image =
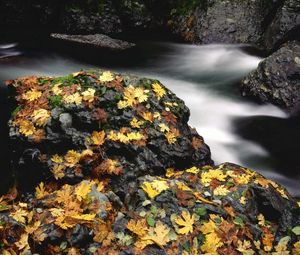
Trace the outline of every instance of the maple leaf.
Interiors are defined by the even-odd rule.
[[[94,131],[92,134],[91,139],[94,145],[99,146],[103,145],[105,141],[105,132],[103,131],[99,131],[101,132]]]
[[[229,192],[230,194],[230,190],[229,190],[223,185],[222,185],[218,186],[218,187],[214,189],[213,194],[216,196],[226,196]]]
[[[100,76],[99,78],[100,82],[104,83],[106,82],[110,82],[114,80],[114,78],[113,74],[109,71],[104,71]]]
[[[24,95],[23,93],[22,98],[26,100],[31,102],[36,100],[40,98],[42,94],[40,91],[34,90],[31,90],[27,91]]]
[[[92,183],[87,181],[84,181],[79,184],[81,185],[76,186],[75,191],[76,196],[79,201],[81,201],[87,197],[87,196],[91,191]]]
[[[166,124],[162,123],[159,124],[160,131],[164,133],[165,132],[169,132],[170,130],[170,129]]]
[[[154,83],[153,85],[152,83],[152,88],[156,96],[159,100],[165,95],[166,95],[166,90],[158,83]]]
[[[21,208],[20,208],[15,212],[10,214],[11,217],[15,220],[21,223],[25,224],[26,218],[28,214],[29,213],[25,210]]]
[[[37,109],[39,110],[34,110],[33,114],[31,116],[34,124],[36,124],[38,126],[44,127],[47,123],[51,117],[51,116],[48,110],[44,109]]]
[[[154,119],[153,116],[154,115],[150,112],[141,112],[141,114],[140,114],[143,118],[143,119],[152,123]]]
[[[164,111],[163,110],[162,115],[168,123],[175,125],[177,122],[177,118],[172,112]]]
[[[45,186],[43,182],[41,182],[35,189],[35,195],[37,199],[41,199],[47,195],[50,194],[45,190]]]
[[[300,254],[300,241],[296,241],[298,242],[294,243],[294,246],[292,251],[292,255],[296,255]]]
[[[170,241],[169,236],[170,228],[159,221],[157,221],[156,224],[155,228],[150,228],[150,229],[147,235],[143,236],[139,241],[135,243],[135,246],[141,249],[143,249],[148,245],[156,243],[159,247],[163,248],[163,246],[167,244]]]
[[[222,246],[223,246],[223,244],[220,239],[215,232],[213,232],[206,235],[205,236],[205,241],[203,245],[202,244],[201,249],[205,254],[214,255],[219,255],[219,253],[217,251],[218,248]]]
[[[200,169],[194,166],[190,168],[185,170],[185,172],[194,174],[198,174],[200,170]]]
[[[141,237],[147,234],[148,230],[147,224],[145,219],[138,220],[136,221],[132,219],[127,223],[126,228],[127,226],[127,230],[128,229],[135,234]]]
[[[66,166],[70,167],[74,167],[80,160],[81,156],[81,154],[73,150],[69,150],[65,156]]]
[[[61,189],[56,192],[56,202],[59,203],[66,204],[73,200],[72,199],[71,186],[67,184],[65,184]]]
[[[40,221],[36,221],[35,223],[30,226],[26,226],[25,231],[26,233],[31,234],[32,234],[40,227],[41,223]]]
[[[175,218],[175,223],[181,227],[175,230],[179,234],[185,234],[192,233],[193,231],[193,225],[195,221],[195,216],[190,214],[188,211],[182,211],[182,215]]]
[[[226,179],[227,175],[222,172],[224,171],[217,169],[212,169],[205,172],[203,171],[201,175],[201,179],[202,183],[208,186],[213,179],[215,179],[219,181],[224,182]]]
[[[30,121],[26,120],[23,120],[19,121],[19,132],[27,137],[34,134],[36,132],[36,128],[34,126]]]
[[[165,135],[166,138],[169,144],[174,144],[177,140],[177,135],[173,132],[169,131],[171,132],[167,132]]]
[[[142,124],[143,126],[144,122],[145,121],[138,120],[134,117],[131,121],[130,123],[131,127],[136,128],[140,128]]]
[[[58,164],[63,163],[63,157],[62,157],[57,154],[56,154],[51,157],[51,161]]]
[[[247,240],[242,240],[244,241],[238,240],[237,244],[238,244],[237,250],[243,254],[244,255],[254,255],[255,253],[253,249],[251,247],[251,242]]]
[[[104,123],[107,122],[108,115],[105,110],[100,108],[97,108],[93,110],[92,117],[93,119],[100,122],[100,123]]]
[[[74,247],[73,247],[69,249],[68,248],[68,252],[67,255],[81,255],[81,253],[79,249]]]
[[[96,90],[92,88],[88,88],[86,91],[82,92],[83,100],[88,102],[91,103],[93,102],[95,98],[95,94]]]
[[[142,188],[147,194],[151,199],[155,197],[161,193],[163,191],[169,189],[169,186],[168,186],[166,181],[160,180],[155,180],[152,182],[143,182],[142,186],[141,186]]]
[[[15,243],[15,244],[19,250],[29,250],[30,248],[28,242],[28,234],[26,233],[24,234],[22,234],[19,241]]]
[[[81,95],[77,92],[76,93],[68,95],[63,96],[63,99],[66,104],[71,104],[80,105],[82,103],[82,99],[83,99]]]
[[[59,87],[63,84],[62,83],[58,83],[54,85],[51,89],[51,90],[53,93],[53,94],[57,96],[62,94],[63,92],[63,90]]]

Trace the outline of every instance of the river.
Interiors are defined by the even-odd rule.
[[[38,44],[30,45],[14,41],[0,44],[0,81],[27,75],[42,75],[53,76],[62,75],[82,69],[98,67],[111,70],[158,78],[165,85],[183,99],[191,111],[190,125],[197,129],[211,149],[213,159],[216,163],[227,162],[232,162],[251,168],[280,183],[286,187],[293,196],[300,196],[300,177],[296,143],[300,140],[298,132],[300,125],[297,121],[292,120],[280,109],[271,105],[259,105],[242,98],[239,93],[238,84],[239,80],[256,67],[263,58],[250,54],[242,45],[215,45],[199,46],[175,43],[141,41],[137,43],[137,47],[125,54],[121,53],[107,54],[90,50],[85,54],[77,49],[69,51],[68,55],[61,49]],[[5,96],[5,89],[1,87],[2,100]],[[281,138],[282,133],[286,135],[285,139]],[[1,105],[3,113],[3,99]],[[286,146],[282,145],[286,142]]]

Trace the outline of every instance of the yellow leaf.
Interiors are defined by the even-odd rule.
[[[185,234],[192,233],[193,231],[193,225],[195,221],[195,217],[193,214],[192,217],[188,211],[183,211],[181,215],[181,216],[176,217],[175,222],[182,228],[179,228],[176,230],[178,234]]]
[[[215,196],[226,196],[229,192],[230,194],[230,190],[229,190],[223,185],[218,186],[217,188],[215,188],[213,192]]]
[[[57,154],[56,154],[51,157],[51,161],[58,164],[63,163],[63,158]]]
[[[57,180],[62,179],[65,175],[64,171],[65,167],[64,165],[56,164],[55,163],[51,171],[53,174],[55,179]]]
[[[63,85],[60,83],[56,84],[51,88],[51,90],[55,96],[56,94],[57,96],[62,94],[63,90],[60,88],[60,85]]]
[[[22,234],[20,240],[17,242],[15,244],[19,250],[26,250],[30,249],[28,242],[28,234]]]
[[[134,221],[136,220],[131,219],[127,224],[126,227],[132,232],[140,237],[141,237],[147,234],[148,230],[147,224],[145,219]]]
[[[25,224],[26,218],[24,217],[27,217],[28,213],[26,210],[20,208],[20,210],[19,208],[16,212],[12,213],[11,214],[10,216],[15,220],[21,223]]]
[[[153,119],[153,114],[150,112],[142,112],[141,115],[143,118],[143,119],[152,123],[154,118]]]
[[[70,95],[66,95],[63,97],[63,101],[64,100],[66,104],[71,104],[80,105],[82,102],[82,97],[78,92],[74,92],[76,93]]]
[[[95,98],[95,94],[96,90],[91,88],[87,89],[86,91],[82,92],[83,100],[88,102],[91,103],[93,102]]]
[[[105,82],[109,82],[114,80],[113,74],[109,71],[106,71],[104,72],[100,75],[99,80],[104,83]]]
[[[135,118],[134,117],[130,123],[131,127],[136,128],[140,128],[142,124],[143,126],[144,122],[145,121],[141,121],[140,119],[140,121]]]
[[[44,183],[42,182],[36,187],[35,192],[36,190],[35,195],[37,199],[40,199],[49,194],[45,189]]]
[[[87,221],[91,221],[95,219],[96,214],[82,214],[78,215],[72,215],[71,218],[79,220]]]
[[[251,247],[251,242],[247,240],[242,240],[244,241],[238,240],[237,244],[238,244],[237,250],[243,254],[244,255],[254,255],[255,253]]]
[[[151,228],[149,232],[146,236],[142,237],[142,240],[150,240],[152,241],[159,246],[162,247],[167,244],[170,240],[168,235],[170,231],[170,229],[160,221],[157,221],[156,224],[155,228]]]
[[[24,95],[23,93],[22,98],[26,100],[31,102],[36,100],[37,99],[41,97],[42,93],[40,91],[34,90],[29,90],[31,91],[27,91]]]
[[[70,167],[74,167],[80,160],[81,156],[81,154],[73,150],[69,150],[65,156],[66,166]]]
[[[158,99],[162,98],[165,94],[166,96],[166,91],[160,84],[156,83],[154,83],[153,85],[152,83],[152,88],[155,94]]]
[[[185,170],[185,172],[189,173],[198,174],[200,170],[198,170],[200,169],[194,166],[190,168]]]
[[[209,170],[204,172],[204,170],[201,175],[201,180],[203,184],[209,185],[211,181],[215,179],[219,181],[224,182],[226,179],[227,175],[222,172],[224,171],[217,169],[213,169]]]
[[[49,120],[51,116],[49,112],[45,109],[37,109],[39,110],[35,110],[31,116],[32,116],[32,119],[33,123],[37,125],[37,126],[44,127],[47,123]]]
[[[177,140],[177,135],[173,132],[169,131],[171,132],[167,132],[165,135],[166,138],[169,144],[174,144]]]
[[[34,126],[30,121],[26,120],[21,120],[19,123],[19,132],[27,137],[34,134],[36,131],[35,127]]]
[[[152,182],[144,182],[141,187],[147,194],[151,199],[155,197],[161,193],[163,191],[168,189],[170,187],[167,184],[167,182],[162,180],[155,180]]]
[[[205,254],[214,255],[219,255],[219,253],[217,251],[217,249],[222,246],[223,246],[223,244],[220,239],[215,232],[213,232],[206,235],[205,236],[205,241],[203,245],[202,244],[201,249]]]
[[[103,131],[99,131],[101,132],[94,131],[92,134],[92,138],[91,136],[94,145],[99,146],[103,145],[105,141],[105,132]]]
[[[165,132],[169,132],[170,130],[170,129],[166,124],[162,123],[159,124],[160,130],[160,131],[164,133]]]
[[[91,191],[91,188],[92,184],[90,182],[86,181],[82,181],[77,187],[76,185],[75,192],[76,196],[79,201],[80,201],[84,200]]]
[[[216,229],[217,228],[215,222],[211,220],[209,220],[209,221],[202,224],[200,228],[200,231],[204,234],[208,234],[214,232]]]

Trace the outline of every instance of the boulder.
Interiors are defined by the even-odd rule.
[[[282,0],[270,1],[253,0],[237,1],[219,1],[209,0],[207,1],[201,1],[196,8],[192,9],[187,14],[176,16],[175,17],[174,29],[176,33],[180,33],[185,39],[206,44],[213,43],[244,43],[258,45],[262,45],[263,41],[263,37],[266,27],[271,18],[272,13],[276,11]]]
[[[88,178],[74,185],[55,183],[41,183],[37,186],[35,194],[27,195],[22,200],[12,201],[14,197],[11,193],[2,198],[0,218],[1,223],[0,237],[4,254],[13,254],[20,251],[26,254],[116,254],[214,254],[218,255],[237,254],[299,254],[300,248],[299,230],[300,226],[300,207],[281,186],[248,169],[235,165],[226,163],[216,167],[207,166],[200,169],[196,166],[183,170],[169,169],[164,176],[154,176],[146,175],[122,184],[123,188],[128,190],[124,198],[114,191],[113,181],[115,177],[95,179]]]
[[[241,86],[242,95],[253,98],[264,103],[270,102],[285,109],[291,110],[295,107],[299,107],[300,93],[300,47],[299,42],[293,41],[294,42],[289,42],[284,45],[277,51],[262,61],[259,65],[257,69],[252,72],[242,81]]]
[[[125,50],[131,48],[135,46],[135,44],[120,40],[116,39],[114,39],[106,35],[101,34],[85,35],[76,35],[58,34],[52,33],[50,36],[55,39],[74,43],[87,46],[91,46],[99,48],[112,50],[114,51]]]
[[[265,36],[265,45],[266,49],[271,50],[279,47],[282,43],[293,40],[300,40],[300,2],[297,0],[286,0],[282,8],[278,9],[274,19],[268,27]]]
[[[119,177],[114,185],[122,190],[125,196],[126,192],[120,185],[145,174],[155,175],[163,172],[169,167],[188,168],[193,164],[202,165],[212,164],[209,148],[195,130],[188,126],[189,110],[179,98],[156,80],[112,73],[108,71],[83,71],[64,77],[51,78],[47,77],[28,77],[9,82],[9,87],[12,99],[16,99],[15,110],[9,123],[11,144],[13,152],[12,164],[20,187],[25,190],[31,190],[37,182],[50,178],[71,183],[79,182],[88,176],[104,174],[107,167]]]
[[[83,71],[63,77],[28,77],[6,82],[10,90],[10,99],[15,107],[9,122],[11,147],[13,151],[12,165],[18,185],[0,199],[0,251],[4,254],[87,254],[127,255],[132,254],[209,254],[220,255],[235,254],[286,254],[297,255],[300,251],[300,207],[296,200],[290,196],[283,187],[249,169],[229,163],[213,166],[209,149],[197,132],[188,126],[189,110],[180,99],[156,80],[101,71]]]

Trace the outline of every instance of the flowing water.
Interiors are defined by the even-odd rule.
[[[267,177],[282,183],[293,195],[300,196],[300,179],[296,167],[294,172],[281,169],[289,155],[294,155],[289,145],[281,158],[263,142],[266,137],[273,141],[272,147],[280,147],[281,139],[276,144],[276,128],[287,128],[286,133],[290,130],[285,123],[290,123],[286,114],[275,106],[269,105],[260,105],[247,101],[239,96],[238,81],[256,67],[262,58],[246,53],[240,45],[218,45],[198,46],[157,42],[139,42],[135,49],[126,54],[119,54],[105,55],[95,50],[86,54],[73,50],[72,55],[66,55],[62,49],[42,47],[25,47],[14,42],[0,45],[0,81],[26,75],[46,75],[51,76],[62,75],[82,69],[97,67],[145,76],[158,78],[161,82],[183,99],[191,111],[190,125],[197,129],[211,149],[213,158],[216,163],[231,162],[255,169]],[[278,127],[274,125],[268,126],[262,123],[272,123],[275,121],[284,123]],[[291,124],[291,128],[298,130],[296,125]],[[295,167],[292,163],[291,168]]]

